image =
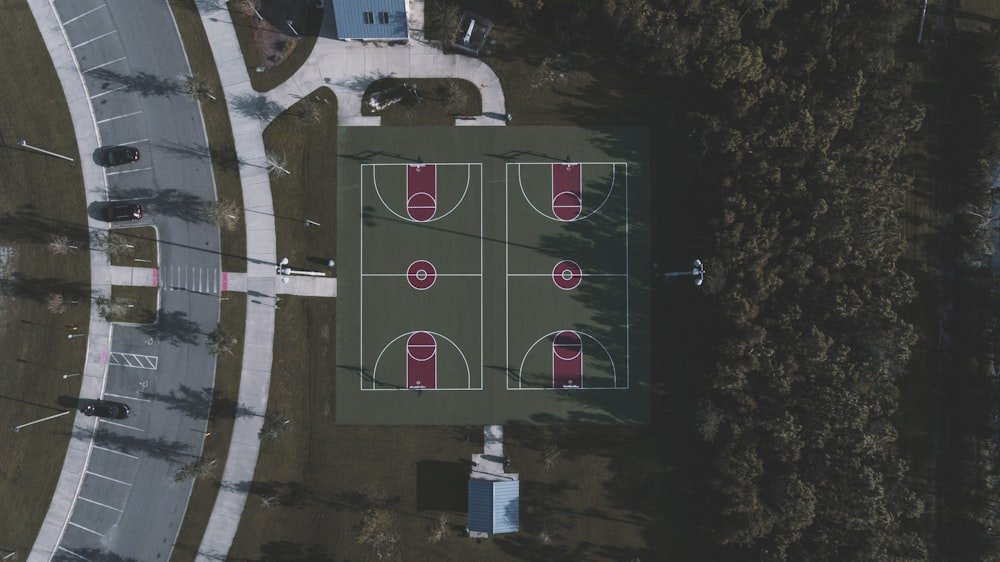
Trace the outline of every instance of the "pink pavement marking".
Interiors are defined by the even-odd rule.
[[[158,269],[154,268],[152,272],[152,286],[157,288],[158,284]]]
[[[222,275],[222,291],[224,292],[228,290],[228,272],[223,272]]]
[[[108,352],[106,351],[102,351],[101,356],[101,363],[103,364],[107,362],[108,354]]]

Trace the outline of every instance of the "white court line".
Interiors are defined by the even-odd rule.
[[[364,273],[362,277],[408,277],[408,273]],[[434,277],[482,277],[482,273],[453,273],[447,274],[437,273]]]
[[[128,457],[133,459],[138,460],[138,457],[123,452],[108,448],[96,445],[92,446],[97,449],[109,452]]]
[[[484,271],[484,205],[483,170],[481,164],[479,168],[480,225],[480,328],[480,353],[479,360],[480,374],[478,390],[484,390],[485,366],[485,349],[484,345],[485,335],[484,298],[484,279],[483,275]]]
[[[106,175],[110,176],[112,175],[116,175],[132,173],[144,171],[148,171],[154,169],[151,167],[147,167],[145,168],[141,168],[128,170],[124,170],[111,172],[106,172]]]
[[[88,562],[94,562],[89,559],[82,556],[66,548],[61,546],[57,546],[57,549],[61,550],[79,559],[84,560]]]
[[[134,400],[149,403],[152,401],[150,399],[146,399],[130,396],[116,394],[104,392],[104,396],[108,396],[120,398],[125,399]]]
[[[117,30],[113,30],[103,34],[90,39],[78,44],[71,47],[71,49],[76,49],[103,38],[117,33]]]
[[[78,499],[90,503],[103,507],[116,511],[120,513],[124,511],[114,507],[82,496],[78,496]]]
[[[123,89],[127,88],[127,86],[119,86],[119,87],[96,94],[90,97],[91,100],[110,94]]]
[[[624,162],[625,220],[625,235],[626,253],[625,257],[626,275],[630,270],[630,259],[631,257],[629,247],[630,232],[629,211],[629,205],[628,162]],[[626,283],[626,329],[625,366],[626,390],[630,387],[631,380],[630,365],[630,332],[631,328],[630,315],[630,283]],[[617,369],[614,374],[613,384],[617,387]]]
[[[504,236],[505,264],[504,268],[505,276],[505,357],[505,385],[508,390],[510,387],[510,342],[509,323],[510,325],[509,302],[509,249],[510,245],[509,236],[509,224],[510,220],[509,211],[509,186],[510,178],[509,171],[510,163],[505,166],[505,232]],[[520,373],[518,379],[518,385],[520,388]]]
[[[88,15],[106,6],[105,4],[102,4],[85,12],[66,21],[62,22],[64,26],[75,21],[80,19],[87,15]]]
[[[120,423],[107,420],[101,420],[103,423],[123,428],[141,432],[145,432],[145,430],[143,429],[126,425]]]
[[[126,57],[120,57],[120,58],[112,60],[90,68],[86,70],[82,70],[81,73],[87,73],[121,61],[126,60]]]
[[[69,521],[68,524],[81,529],[90,533],[94,534],[103,538],[105,536],[104,535],[98,532],[78,524],[71,521]]]
[[[358,272],[361,278],[358,282],[358,299],[361,312],[358,316],[358,369],[364,369],[365,360],[365,221],[358,221],[358,227],[361,231],[358,241],[360,246],[358,256]],[[360,210],[363,217],[365,210],[365,166],[361,165],[361,198],[361,206]],[[365,379],[363,371],[357,381],[361,386],[361,390],[365,390]],[[375,181],[375,169],[372,167],[372,181]],[[372,379],[372,390],[375,390],[375,379]]]
[[[123,118],[141,114],[142,110],[129,113],[97,121],[97,124],[101,124]]]
[[[627,277],[628,273],[611,273],[607,274],[589,273],[581,273],[579,277]],[[552,273],[508,273],[508,277],[553,277]]]
[[[88,474],[104,479],[118,483],[126,485],[130,487],[133,485],[131,483],[119,480],[106,476],[96,473],[89,471],[84,471]]]

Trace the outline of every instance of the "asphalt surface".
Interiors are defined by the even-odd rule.
[[[197,210],[203,202],[216,199],[203,122],[197,102],[183,93],[181,81],[190,71],[168,3],[158,0],[54,0],[53,5],[84,81],[96,124],[100,146],[92,146],[94,163],[101,162],[101,147],[125,144],[140,150],[140,161],[106,170],[107,185],[87,185],[90,218],[97,218],[107,200],[140,200],[147,212],[141,224],[154,224],[159,231],[161,270],[171,274],[162,289],[158,324],[151,326],[115,326],[108,350],[102,354],[108,365],[103,398],[129,404],[133,412],[129,419],[98,421],[93,446],[71,514],[52,560],[168,560],[190,496],[191,482],[175,483],[172,476],[184,464],[200,456],[210,404],[215,362],[205,349],[203,334],[213,331],[219,319],[220,263],[218,230],[201,220]]]

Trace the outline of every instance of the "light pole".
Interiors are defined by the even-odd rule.
[[[54,156],[71,162],[75,159],[65,156],[52,152],[39,148],[29,145],[26,140],[19,140],[18,145],[24,148],[30,149],[47,155]]]
[[[320,272],[297,270],[293,269],[288,266],[289,261],[287,257],[284,257],[276,266],[276,274],[280,276],[282,283],[288,283],[289,281],[288,276],[292,275],[296,275],[320,277],[325,277],[326,273]]]
[[[86,334],[84,333],[70,333],[72,334],[67,334],[67,339],[72,339],[78,337],[86,336]]]
[[[299,35],[298,33],[293,26],[293,20],[287,18],[286,23],[287,25],[294,35],[298,37]]]
[[[14,433],[18,433],[22,428],[35,424],[60,417],[67,414],[72,412],[69,410],[57,414],[15,426],[11,429]]]
[[[80,373],[76,373],[72,374],[63,374],[62,377],[64,380],[69,378],[74,377],[80,376]]]
[[[695,259],[693,265],[693,269],[688,271],[670,272],[664,273],[663,276],[665,278],[690,275],[695,277],[695,284],[699,286],[703,283],[704,279],[705,269],[703,264],[700,259]]]

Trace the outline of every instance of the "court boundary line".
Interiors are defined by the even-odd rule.
[[[612,186],[602,203],[589,214],[573,219],[577,221],[587,219],[606,205],[614,190],[619,165],[624,167],[623,187],[625,200],[625,215],[624,219],[625,237],[625,274],[581,274],[585,277],[622,277],[626,279],[625,296],[625,348],[624,352],[625,372],[625,386],[621,387],[617,386],[617,370],[614,366],[614,359],[603,344],[588,334],[586,334],[604,348],[613,366],[612,376],[614,387],[582,388],[572,390],[629,390],[631,386],[631,316],[630,285],[627,281],[630,276],[630,263],[632,258],[630,244],[631,229],[629,211],[628,161],[613,161],[609,162],[574,162],[581,165],[581,183],[584,164],[599,165],[610,165],[612,169]],[[525,194],[520,172],[522,165],[550,165],[554,162],[506,162],[504,168],[505,182],[505,362],[507,375],[505,385],[507,390],[563,390],[551,388],[524,388],[521,373],[523,366],[517,371],[517,386],[511,386],[510,327],[510,292],[509,287],[511,277],[551,277],[551,273],[510,273],[509,257],[510,241],[510,185],[511,181],[510,166],[517,166],[517,174],[518,186],[529,206],[543,216],[559,223],[573,222],[575,221],[562,221],[539,211]],[[528,351],[537,345],[537,340]]]
[[[484,208],[485,204],[483,162],[453,162],[451,163],[426,163],[438,166],[465,166],[467,171],[467,184],[462,196],[453,209],[447,213],[428,222],[443,218],[461,206],[471,189],[473,166],[478,170],[480,209],[479,215],[480,263],[479,274],[435,274],[442,277],[478,277],[480,288],[480,315],[479,382],[478,387],[471,387],[471,366],[467,368],[468,388],[432,389],[436,390],[485,391],[485,362],[484,271]],[[383,389],[375,388],[376,382],[373,364],[371,376],[373,388],[369,389],[365,388],[364,364],[364,277],[407,277],[407,273],[397,274],[369,274],[364,272],[364,236],[365,220],[359,220],[359,231],[359,351],[358,362],[363,374],[359,378],[359,389],[363,392],[379,390],[398,390],[393,388]],[[407,166],[411,164],[393,163],[361,163],[360,168],[359,196],[361,213],[364,217],[365,203],[365,168],[371,168],[373,187],[381,203],[394,215],[406,221],[418,224],[422,223],[398,215],[384,203],[378,190],[375,168],[379,166]],[[452,342],[459,351],[468,366],[468,361],[463,350]],[[450,342],[449,338],[442,336]]]

